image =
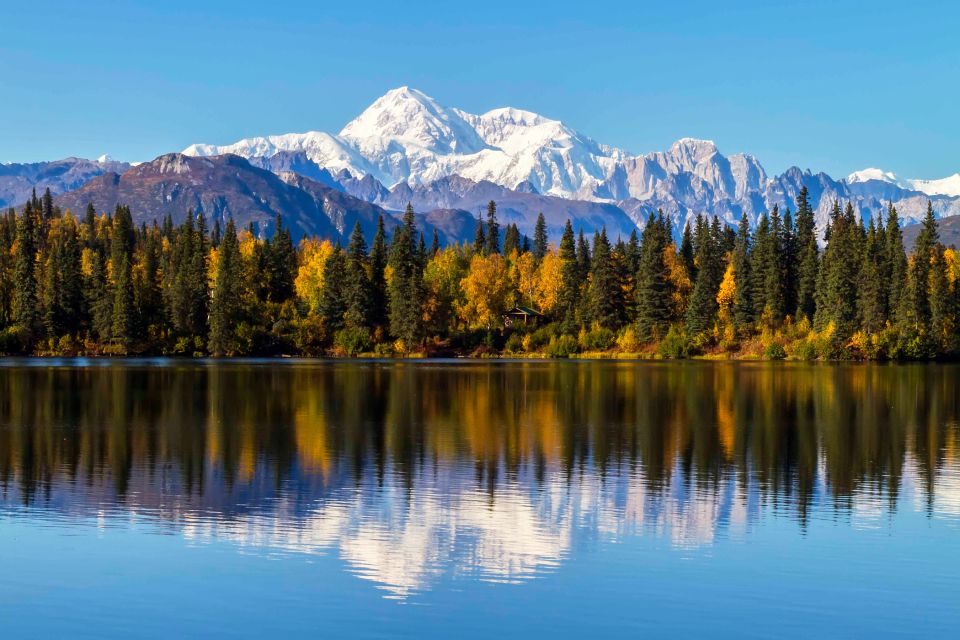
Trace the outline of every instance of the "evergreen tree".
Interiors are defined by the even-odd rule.
[[[745,332],[752,324],[754,319],[753,290],[751,286],[750,261],[750,254],[751,246],[749,224],[746,214],[743,214],[739,225],[732,257],[735,283],[735,287],[733,310],[733,323],[738,332]]]
[[[268,297],[271,302],[281,303],[292,298],[294,294],[294,282],[297,270],[297,256],[289,229],[284,227],[281,216],[277,215],[275,224],[276,230],[274,237],[268,245],[267,257],[269,282],[268,287]]]
[[[869,334],[876,333],[882,329],[885,323],[886,289],[881,279],[880,266],[882,260],[884,248],[879,243],[877,232],[874,224],[871,220],[866,239],[858,287],[858,298],[859,320],[860,326]]]
[[[382,215],[378,216],[377,229],[372,246],[370,255],[371,313],[371,322],[374,327],[386,327],[388,320],[388,298],[385,274],[388,258],[385,229]]]
[[[797,198],[797,209],[795,239],[796,272],[793,279],[795,283],[795,313],[797,318],[804,317],[812,321],[816,310],[815,293],[819,268],[819,255],[813,211],[809,204],[807,187],[803,186]]]
[[[580,300],[580,286],[581,282],[577,260],[577,255],[572,227],[568,219],[564,229],[559,248],[559,256],[561,263],[561,284],[558,294],[558,309],[561,322],[562,330],[567,333],[573,332],[576,326],[576,315]]]
[[[441,248],[440,243],[438,232],[435,227],[432,232],[432,238],[431,245],[429,253],[429,257],[435,257],[439,252]]]
[[[423,328],[422,305],[424,296],[422,276],[422,265],[417,255],[415,218],[412,206],[408,204],[402,224],[395,233],[391,243],[390,262],[393,272],[390,284],[390,324],[393,335],[403,340],[408,349],[421,344]]]
[[[485,231],[485,226],[483,221],[478,215],[473,248],[475,254],[480,255],[485,254],[487,243]]]
[[[348,247],[344,285],[344,293],[346,300],[345,322],[348,327],[357,329],[368,330],[372,327],[372,284],[370,278],[366,243],[359,222],[357,222],[352,233]]]
[[[686,331],[692,335],[709,330],[713,326],[717,311],[717,294],[723,274],[722,250],[722,238],[717,218],[714,218],[714,229],[710,228],[705,222],[698,220],[695,263],[699,266],[685,317]]]
[[[906,301],[904,294],[906,288],[907,270],[907,263],[902,234],[896,209],[891,203],[888,207],[886,226],[886,251],[884,271],[885,280],[887,284],[887,315],[892,318],[905,313],[904,305]]]
[[[533,254],[538,264],[546,254],[548,249],[548,235],[547,228],[544,216],[541,211],[538,215],[534,232],[533,245]]]
[[[840,212],[839,203],[835,202],[831,219],[829,238],[823,257],[819,279],[817,307],[815,318],[815,326],[821,331],[831,324],[834,328],[833,337],[835,344],[841,345],[856,331],[859,270],[863,261],[858,249],[860,228],[855,219],[851,208],[845,213]]]
[[[94,249],[93,256],[91,274],[86,287],[85,295],[88,307],[90,311],[91,329],[99,341],[107,341],[111,337],[113,305],[113,296],[108,280],[106,256],[101,249]]]
[[[34,209],[32,205],[28,205],[17,220],[16,235],[16,254],[14,268],[14,280],[16,284],[14,289],[13,310],[15,324],[29,345],[36,334],[39,320],[37,305],[38,301],[36,268],[35,264],[37,256]]]
[[[578,239],[576,249],[577,269],[581,284],[586,283],[589,277],[591,270],[591,258],[589,245],[586,240],[582,228],[578,232]]]
[[[235,224],[232,217],[228,221],[219,247],[214,284],[210,304],[210,329],[208,343],[208,351],[213,355],[219,357],[238,353],[240,348],[237,333],[242,308],[241,304],[242,292],[242,261]]]
[[[615,330],[622,326],[624,319],[624,305],[621,284],[615,266],[610,245],[604,228],[594,238],[592,262],[593,267],[589,290],[589,314],[592,321],[605,328]]]
[[[496,215],[496,203],[491,199],[488,204],[487,213],[486,236],[486,255],[500,254],[500,237],[499,226]]]
[[[689,222],[685,223],[678,255],[681,263],[685,269],[692,282],[696,280],[697,274],[695,260],[695,254],[693,240]],[[703,224],[702,217],[698,215],[696,221],[699,228]]]
[[[633,229],[625,248],[625,259],[627,268],[631,274],[636,274],[640,265],[640,244],[636,229]]]
[[[520,235],[519,230],[516,224],[509,224],[506,229],[504,236],[503,251],[504,255],[509,256],[512,252],[517,251],[519,254],[520,244]]]
[[[121,253],[119,263],[113,264],[114,295],[113,300],[111,338],[125,350],[129,347],[132,337],[134,321],[134,299],[130,259],[129,254]]]
[[[645,340],[659,339],[665,336],[672,317],[672,301],[673,289],[670,278],[670,271],[665,255],[670,243],[670,231],[661,211],[655,216],[651,214],[643,231],[640,249],[640,265],[636,277],[637,317],[637,327],[640,337]]]
[[[931,280],[931,264],[935,259],[934,254],[939,241],[939,234],[937,222],[934,216],[931,203],[928,201],[927,209],[923,223],[914,245],[913,258],[910,262],[907,293],[909,318],[917,331],[926,331],[930,327],[931,315],[930,284]]]
[[[323,275],[323,287],[318,308],[327,335],[331,336],[345,327],[345,315],[348,309],[346,293],[347,260],[338,241],[333,252],[324,264]]]

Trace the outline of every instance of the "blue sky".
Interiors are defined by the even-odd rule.
[[[663,149],[682,135],[714,139],[723,152],[751,151],[774,173],[794,164],[841,176],[865,166],[879,166],[907,177],[939,178],[960,170],[960,7],[948,2],[697,2],[507,2],[184,2],[37,2],[5,2],[0,9],[0,161],[29,161],[108,153],[120,159],[142,160],[198,142],[228,143],[245,136],[316,129],[334,132],[386,90],[403,84],[419,88],[444,104],[478,112],[509,104],[560,119],[597,140],[638,152]]]

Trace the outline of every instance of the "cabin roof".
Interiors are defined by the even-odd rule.
[[[530,307],[522,306],[515,306],[506,312],[507,315],[515,315],[536,316],[538,317],[542,315],[538,312]]]

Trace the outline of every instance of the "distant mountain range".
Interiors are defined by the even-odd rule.
[[[61,206],[85,207],[88,200],[105,209],[120,200],[149,217],[165,211],[181,217],[188,206],[214,216],[232,215],[238,220],[268,223],[279,210],[299,233],[344,236],[358,219],[366,230],[379,213],[396,214],[410,202],[446,241],[472,238],[476,216],[490,199],[497,201],[503,223],[516,222],[523,233],[531,233],[537,214],[542,211],[555,238],[567,218],[588,233],[604,225],[615,238],[643,225],[649,213],[661,208],[672,216],[677,232],[696,213],[715,215],[733,225],[745,214],[752,224],[775,205],[794,208],[795,195],[806,185],[821,229],[825,226],[833,200],[850,201],[865,221],[885,213],[888,202],[895,204],[907,225],[921,219],[929,199],[941,218],[960,214],[960,174],[941,180],[907,180],[877,169],[860,170],[841,180],[793,167],[772,178],[751,154],[722,155],[711,141],[682,138],[665,151],[636,155],[599,143],[559,122],[527,111],[504,107],[479,115],[443,106],[415,89],[404,87],[387,92],[335,135],[316,131],[245,139],[229,145],[196,144],[136,167],[106,160],[95,162],[75,158],[33,165],[0,165],[0,206],[23,202],[34,187],[60,193]],[[218,157],[211,165],[195,161],[201,157]]]

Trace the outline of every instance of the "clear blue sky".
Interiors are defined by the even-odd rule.
[[[561,119],[599,141],[640,152],[662,149],[683,135],[714,139],[723,152],[751,151],[773,172],[794,164],[841,176],[865,166],[879,166],[907,177],[939,178],[960,170],[960,8],[952,2],[636,2],[502,2],[202,2],[37,2],[4,2],[0,8],[0,161],[32,161],[74,155],[93,157],[106,152],[120,159],[144,160],[195,142],[228,143],[245,136],[316,129],[334,132],[387,89],[406,84],[420,89],[446,104],[477,112],[508,104]]]

